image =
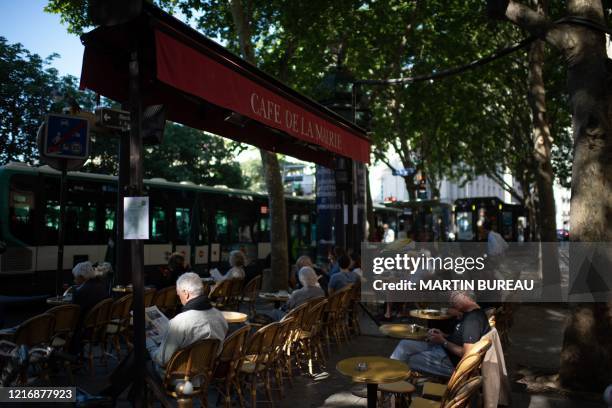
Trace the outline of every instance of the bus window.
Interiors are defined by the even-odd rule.
[[[215,237],[217,242],[224,243],[228,243],[228,219],[226,213],[223,211],[218,211],[215,215]]]
[[[176,226],[176,234],[177,240],[181,243],[185,243],[189,242],[190,234],[190,208],[176,208],[175,212]]]
[[[66,206],[65,219],[65,234],[66,244],[89,244],[96,243],[96,234],[97,230],[96,219],[96,204],[92,202],[78,203],[72,202],[68,202]]]
[[[259,241],[262,242],[270,242],[270,218],[268,217],[263,217],[259,219]]]
[[[167,230],[166,232],[167,224],[166,210],[162,207],[156,206],[152,208],[151,227],[151,240],[162,242],[167,242]]]
[[[201,210],[199,224],[200,225],[198,233],[197,242],[198,245],[208,244],[208,213],[206,209],[202,208]]]
[[[34,192],[18,188],[14,184],[11,188],[9,202],[9,209],[10,229],[12,234],[17,238],[27,243],[31,243],[32,237],[36,236],[34,225]]]
[[[108,234],[112,234],[114,230],[115,216],[115,212],[114,208],[107,208],[109,207],[105,208],[104,219],[104,228],[106,233]]]
[[[464,241],[471,241],[474,237],[472,221],[472,212],[457,212],[456,220],[458,231],[458,239]]]
[[[59,216],[60,210],[59,201],[49,201],[45,202],[44,218],[43,220],[45,229],[50,233],[56,234],[59,227]]]
[[[246,218],[238,218],[233,225],[233,229],[237,229],[238,242],[243,243],[249,243],[253,242],[252,227],[250,220]],[[231,241],[234,242],[236,241]]]

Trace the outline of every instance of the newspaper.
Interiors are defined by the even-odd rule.
[[[169,321],[167,317],[159,310],[157,306],[153,306],[145,308],[145,324],[146,336],[152,340],[159,345],[162,341],[168,329]]]

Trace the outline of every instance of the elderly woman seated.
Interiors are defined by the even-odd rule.
[[[272,317],[276,320],[280,320],[291,310],[301,305],[307,301],[314,298],[325,297],[325,293],[319,284],[317,275],[311,266],[304,266],[298,272],[298,277],[302,287],[292,292],[287,302],[279,309],[275,309],[272,313]]]
[[[216,269],[211,270],[211,276],[217,284],[225,280],[233,278],[238,279],[245,279],[245,272],[244,268],[246,263],[246,258],[243,252],[239,250],[235,250],[230,252],[229,257],[229,262],[231,267],[225,275],[221,275],[221,273]]]

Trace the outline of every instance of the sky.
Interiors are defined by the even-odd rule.
[[[83,52],[83,47],[78,36],[68,33],[65,26],[61,25],[59,15],[46,13],[43,9],[48,2],[45,0],[0,0],[0,36],[5,37],[9,43],[20,43],[31,52],[38,54],[44,58],[54,53],[61,54],[51,65],[57,69],[61,75],[70,74],[80,78],[80,74]]]

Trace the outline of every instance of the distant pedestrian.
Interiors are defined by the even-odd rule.
[[[383,223],[383,232],[384,230],[383,237],[383,243],[391,243],[395,241],[395,233],[393,229],[392,230],[386,222],[384,225]]]

